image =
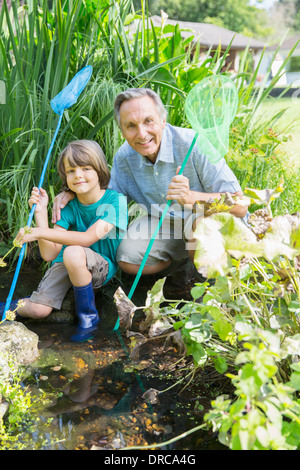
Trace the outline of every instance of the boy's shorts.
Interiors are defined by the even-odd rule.
[[[63,262],[55,263],[47,270],[36,291],[33,292],[30,298],[30,301],[44,305],[46,305],[58,310],[60,310],[63,299],[72,285],[68,275],[68,273]],[[107,277],[109,265],[107,260],[100,255],[89,248],[84,247],[85,253],[86,253],[87,267],[92,276],[92,284],[94,289],[97,289],[101,287],[105,281]]]

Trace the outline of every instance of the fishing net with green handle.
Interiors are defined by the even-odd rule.
[[[237,92],[232,81],[224,76],[211,76],[198,83],[189,93],[186,100],[185,107],[186,115],[191,125],[196,132],[195,136],[183,161],[180,170],[178,174],[183,174],[185,166],[196,143],[204,154],[214,163],[224,156],[228,152],[229,127],[236,113],[238,101],[237,96]],[[139,280],[155,239],[166,214],[171,204],[171,199],[167,204],[156,228],[152,235],[137,274],[127,298],[131,299]],[[119,317],[114,328],[115,332],[119,327]]]
[[[229,148],[229,128],[236,114],[238,103],[238,95],[236,87],[231,79],[222,75],[213,75],[204,79],[192,88],[192,90],[188,93],[185,104],[185,110],[186,116],[191,126],[198,134],[197,145],[199,149],[212,163],[215,163],[225,156]]]

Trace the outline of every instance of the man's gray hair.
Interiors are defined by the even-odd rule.
[[[114,114],[117,124],[121,129],[120,120],[120,108],[123,102],[133,100],[131,99],[141,98],[145,96],[149,96],[154,102],[156,106],[158,112],[163,122],[167,115],[167,112],[161,100],[161,99],[157,93],[148,88],[132,88],[124,91],[117,95],[114,104]]]

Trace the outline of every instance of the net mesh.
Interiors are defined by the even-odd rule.
[[[66,109],[70,108],[77,101],[78,97],[85,87],[87,83],[90,78],[92,71],[92,66],[86,66],[78,72],[64,89],[57,95],[51,101],[51,107],[56,114],[60,114]]]
[[[235,116],[238,105],[238,95],[236,87],[230,78],[222,75],[216,75],[205,78],[194,87],[187,96],[185,104],[185,110],[186,116],[190,124],[199,136],[197,140],[197,146],[201,151],[212,163],[216,163],[228,152],[229,144],[229,128]]]

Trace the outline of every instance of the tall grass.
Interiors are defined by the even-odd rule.
[[[1,137],[7,137],[1,141],[1,201],[6,210],[2,211],[2,216],[6,214],[8,232],[12,232],[26,219],[27,201],[32,185],[37,183],[47,151],[51,142],[58,118],[51,109],[49,102],[67,83],[72,75],[87,62],[88,53],[79,56],[76,66],[71,63],[73,40],[81,1],[66,2],[67,11],[63,11],[61,2],[57,0],[55,12],[47,11],[47,1],[43,0],[40,6],[38,1],[30,1],[23,5],[13,1],[11,11],[4,0],[0,16],[1,35],[0,40],[0,76],[6,86],[6,103],[0,106],[0,121]],[[76,119],[81,119],[79,114]]]
[[[0,15],[0,78],[6,84],[6,103],[0,106],[0,197],[1,207],[0,230],[9,239],[27,219],[27,202],[31,187],[37,183],[57,122],[57,117],[50,108],[50,101],[84,65],[91,64],[93,68],[92,78],[77,104],[64,113],[63,124],[54,149],[45,184],[52,196],[58,189],[58,179],[55,168],[56,156],[68,141],[81,138],[96,139],[101,144],[110,164],[122,138],[113,119],[113,100],[122,89],[133,86],[149,86],[160,93],[169,110],[169,121],[180,126],[185,121],[182,109],[184,97],[195,83],[221,65],[223,60],[219,52],[202,59],[196,53],[192,60],[187,50],[190,46],[187,40],[182,39],[178,25],[171,32],[162,21],[161,28],[154,28],[144,9],[141,16],[135,14],[131,0],[118,0],[95,2],[86,2],[82,0],[55,0],[49,10],[47,0],[30,0],[20,3],[16,0],[9,11],[5,0]],[[136,32],[128,31],[127,24],[135,18],[137,22]]]
[[[203,57],[197,44],[196,50],[190,39],[184,39],[178,26],[167,25],[164,16],[159,27],[154,27],[143,4],[140,14],[135,13],[131,0],[105,0],[89,2],[82,0],[54,0],[50,9],[47,0],[27,0],[21,4],[16,0],[9,11],[5,0],[0,15],[0,79],[6,83],[6,103],[0,105],[0,231],[7,240],[26,222],[28,210],[27,200],[32,186],[38,182],[45,157],[54,133],[58,118],[50,108],[50,101],[82,67],[88,64],[93,66],[92,78],[76,104],[64,114],[63,123],[55,146],[44,186],[52,198],[59,189],[59,181],[55,166],[57,155],[69,140],[85,138],[98,140],[105,153],[110,166],[113,156],[123,139],[113,119],[113,104],[115,96],[121,91],[132,86],[142,87],[149,86],[160,94],[168,110],[168,122],[180,126],[187,125],[183,109],[185,97],[192,87],[208,74],[220,73],[231,45],[223,54],[220,48],[216,51],[208,51]],[[248,146],[258,127],[254,117],[254,112],[276,82],[276,76],[269,87],[255,91],[255,75],[248,74],[246,52],[239,73],[235,79],[239,90],[240,106],[235,125],[239,127],[244,140],[232,145],[233,153],[228,156],[229,162],[242,180],[246,182],[245,171],[239,168],[240,155]],[[135,29],[127,26],[135,19]]]
[[[280,198],[273,203],[274,214],[294,212],[300,209],[300,184],[299,170],[291,164],[289,154],[290,147],[286,145],[289,140],[289,133],[294,123],[292,118],[287,115],[288,108],[278,108],[276,113],[262,113],[270,93],[284,72],[286,66],[299,42],[297,40],[278,71],[269,84],[267,80],[272,64],[278,52],[280,44],[275,52],[262,83],[257,87],[256,80],[259,68],[259,63],[254,71],[251,70],[247,61],[248,53],[246,49],[241,60],[238,74],[233,77],[238,89],[239,97],[239,105],[236,117],[230,131],[230,150],[226,157],[227,161],[239,180],[243,190],[246,186],[260,189],[275,188],[283,176],[285,190]],[[263,51],[260,60],[261,61],[265,52]],[[282,94],[288,90],[288,86]],[[275,99],[280,100],[281,96]]]

